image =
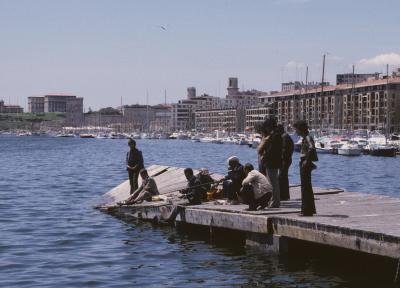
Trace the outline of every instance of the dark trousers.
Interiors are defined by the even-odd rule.
[[[272,196],[272,192],[268,192],[256,200],[255,198],[252,185],[244,185],[241,190],[239,194],[239,196],[243,199],[244,203],[249,205],[249,210],[256,210],[260,205],[263,209],[264,208],[268,205],[268,203]]]
[[[201,203],[201,201],[189,201],[189,203],[186,203],[174,206],[173,209],[170,214],[166,220],[170,222],[176,221],[175,220],[178,215],[180,215],[182,220],[184,220],[185,216],[186,205],[187,206],[196,205],[200,205]]]
[[[130,194],[133,194],[134,191],[138,189],[138,181],[139,173],[135,171],[129,170],[128,169],[128,173],[130,185]]]
[[[229,199],[230,200],[237,200],[237,193],[239,193],[240,189],[241,188],[236,185],[235,186],[231,180],[225,180],[223,183],[223,191],[224,197]]]
[[[301,209],[301,213],[306,216],[311,216],[316,213],[315,203],[313,191],[312,186],[311,174],[312,170],[311,167],[305,166],[307,167],[303,167],[304,160],[303,159],[300,163],[300,167],[301,189],[301,196],[302,200]]]
[[[290,199],[289,186],[288,172],[291,164],[291,162],[286,164],[283,164],[283,165],[279,172],[279,176],[280,196],[280,200],[284,200],[282,201],[288,200]]]

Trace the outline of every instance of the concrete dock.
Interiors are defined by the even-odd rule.
[[[209,227],[210,231],[221,228],[244,232],[246,236],[246,244],[278,252],[284,252],[289,249],[288,244],[290,239],[300,240],[372,254],[400,260],[400,198],[395,198],[356,192],[346,192],[338,188],[314,188],[317,210],[317,214],[313,217],[300,217],[300,185],[293,185],[290,189],[291,200],[281,202],[281,208],[267,208],[261,211],[245,211],[246,205],[224,205],[224,200],[213,200],[199,205],[186,207],[185,212],[177,217],[177,222],[204,226]],[[116,203],[129,197],[129,181],[125,182],[105,194],[105,205],[99,206],[99,210],[124,218],[131,218],[147,220],[153,220],[160,216],[160,207],[164,206],[171,210],[173,204],[179,203],[178,190],[186,186],[186,181],[182,168],[153,165],[147,168],[156,181],[163,200],[143,203],[143,204],[119,207]],[[223,175],[211,174],[216,179],[220,179]]]

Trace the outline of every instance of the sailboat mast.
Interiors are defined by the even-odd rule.
[[[353,63],[352,68],[352,84],[351,93],[352,111],[352,116],[351,128],[352,132],[354,131],[355,111],[355,99],[354,95],[355,77],[355,67]]]
[[[308,90],[308,64],[306,67],[306,72],[305,87],[305,94],[307,94]],[[301,117],[303,117],[300,119],[304,120],[304,113],[302,113]],[[303,99],[300,99],[300,100],[302,104]],[[308,116],[308,114],[306,118],[307,120]]]
[[[146,90],[146,127],[145,125],[146,132],[148,132],[149,122],[149,118],[148,111],[149,113],[148,100],[148,90]]]
[[[389,64],[387,64],[386,67],[386,106],[386,121],[385,138],[385,142],[387,145],[387,140],[389,136],[390,130],[390,116],[389,107],[390,103],[389,98]]]
[[[320,126],[319,128],[321,129],[323,123],[322,114],[323,98],[324,86],[325,82],[324,78],[325,70],[325,62],[326,54],[324,54],[323,57],[322,78],[321,85],[321,92],[320,103],[321,101],[319,116]]]

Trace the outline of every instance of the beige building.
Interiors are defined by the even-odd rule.
[[[32,97],[28,97],[28,112],[33,113],[44,113],[44,97],[42,96],[30,96]]]
[[[228,93],[226,96],[225,107],[252,107],[256,106],[261,103],[259,97],[263,96],[268,95],[268,93],[256,90],[239,91],[238,84],[238,78],[232,77],[228,79],[228,85],[227,89]]]
[[[327,86],[323,88],[318,88],[307,90],[302,89],[297,91],[283,92],[261,97],[261,102],[265,105],[275,105],[276,109],[276,115],[279,122],[285,125],[293,124],[297,120],[306,120],[312,128],[356,129],[385,129],[387,124],[389,128],[388,131],[399,131],[400,127],[400,77],[392,77],[388,79],[380,79],[361,82],[353,85],[347,84],[332,86]]]
[[[229,132],[243,132],[245,128],[245,109],[241,107],[236,108],[218,109],[213,110],[195,111],[195,130],[202,132],[211,132],[217,130]]]
[[[255,126],[256,123],[264,121],[266,118],[275,117],[276,115],[276,105],[272,104],[271,105],[267,105],[263,106],[246,108],[245,111],[245,122],[246,130],[253,130]]]
[[[31,113],[65,113],[65,125],[74,126],[80,125],[84,122],[83,111],[83,98],[73,95],[51,94],[41,96],[34,96],[28,97],[28,111]]]

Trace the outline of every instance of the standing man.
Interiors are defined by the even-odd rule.
[[[312,184],[311,174],[312,170],[316,169],[316,165],[312,162],[319,160],[317,155],[313,138],[309,134],[307,122],[303,120],[298,120],[294,125],[297,134],[303,138],[302,140],[300,158],[300,163],[301,193],[301,216],[313,216],[316,212],[315,202]]]
[[[277,124],[275,118],[269,118],[264,121],[263,126],[264,136],[260,144],[257,149],[258,151],[261,164],[260,166],[266,171],[265,175],[271,184],[273,189],[272,199],[270,204],[270,208],[279,208],[280,206],[279,176],[279,170],[282,164],[282,137],[276,132]]]
[[[126,156],[126,165],[128,173],[130,184],[130,194],[133,194],[138,188],[138,181],[139,171],[144,168],[143,158],[142,153],[140,150],[136,149],[136,142],[135,140],[130,138],[128,142],[130,149]]]
[[[282,139],[282,166],[279,172],[280,199],[280,200],[285,201],[290,199],[289,188],[289,183],[288,174],[289,168],[292,163],[292,156],[294,148],[294,144],[293,141],[288,133],[286,133],[282,124],[277,124],[277,133],[281,135]]]

